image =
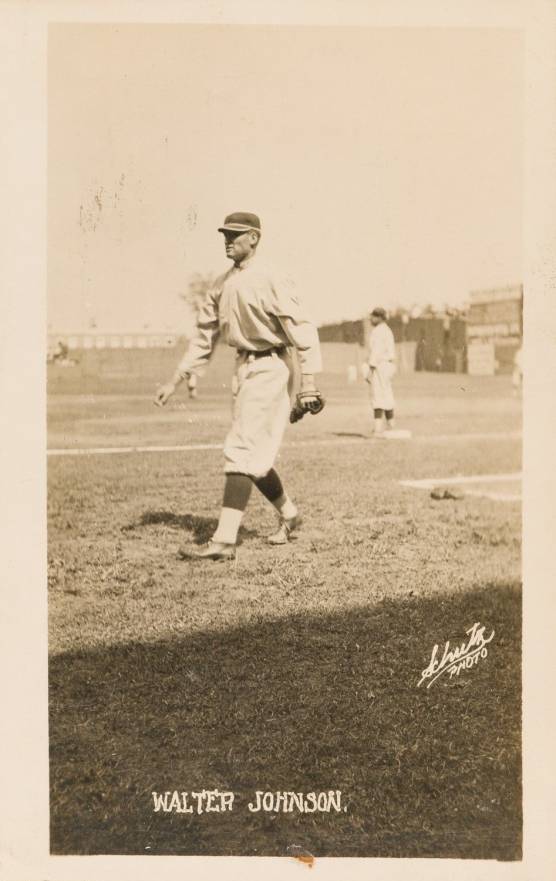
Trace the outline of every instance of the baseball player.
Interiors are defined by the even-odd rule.
[[[273,467],[289,417],[293,422],[308,412],[316,413],[323,409],[324,401],[315,384],[314,375],[321,370],[320,345],[316,328],[306,317],[291,281],[268,267],[256,254],[261,235],[260,221],[256,214],[237,212],[227,216],[220,230],[224,236],[226,255],[233,263],[232,267],[216,281],[200,310],[197,321],[197,333],[170,382],[162,386],[157,393],[154,403],[163,407],[182,380],[194,374],[208,362],[219,337],[237,350],[232,424],[224,443],[225,471],[224,498],[216,531],[207,546],[193,556],[203,560],[234,559],[239,528],[254,483],[279,514],[279,529],[268,539],[271,544],[284,544],[300,523],[297,507],[285,491],[279,476]],[[290,415],[290,392],[293,367],[288,347],[296,348],[301,373],[300,388],[295,405]]]
[[[522,348],[521,345],[517,350],[514,357],[512,377],[512,383],[515,395],[521,390],[523,381],[523,370],[522,363],[523,359]]]
[[[189,397],[191,399],[196,399],[198,395],[197,386],[197,374],[191,374],[187,380],[187,385]]]
[[[373,326],[369,335],[368,356],[368,373],[367,380],[370,385],[372,406],[374,413],[374,437],[382,436],[384,430],[383,415],[386,419],[386,430],[393,428],[394,422],[394,399],[391,380],[395,372],[395,346],[393,334],[386,322],[386,311],[381,307],[376,307],[370,314],[370,319]]]

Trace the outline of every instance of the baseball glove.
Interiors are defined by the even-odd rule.
[[[310,413],[316,415],[321,412],[325,405],[325,400],[321,393],[316,391],[311,391],[299,392],[296,397],[295,403],[290,412],[290,423],[294,423],[302,419],[306,413]]]

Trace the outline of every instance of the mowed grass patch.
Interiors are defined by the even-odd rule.
[[[109,380],[100,384],[97,394],[50,394],[48,402],[48,443],[51,448],[137,445],[186,444],[223,441],[231,414],[230,372],[232,364],[220,357],[201,380],[198,400],[190,401],[183,385],[163,410],[152,404],[155,386],[150,394],[137,394],[138,386],[128,382],[130,393],[114,393],[116,387]],[[486,432],[517,432],[521,426],[521,400],[512,395],[511,379],[507,376],[489,377],[472,377],[454,374],[417,374],[399,375],[395,380],[396,410],[399,426],[410,429],[419,438]],[[362,381],[348,383],[344,375],[325,373],[318,380],[328,402],[319,418],[307,418],[287,430],[286,441],[368,435],[373,425],[368,386]]]
[[[177,560],[179,548],[192,549],[209,538],[216,526],[222,491],[221,456],[215,450],[185,454],[154,454],[57,459],[50,462],[49,523],[50,649],[55,652],[132,640],[158,640],[176,631],[235,626],[275,615],[278,608],[285,614],[341,610],[385,597],[468,590],[483,582],[502,583],[520,578],[520,506],[477,498],[437,502],[426,492],[399,486],[398,477],[429,476],[433,467],[443,473],[478,469],[477,451],[459,443],[450,449],[441,444],[435,462],[422,461],[415,446],[381,442],[376,444],[284,449],[279,468],[305,519],[297,539],[284,548],[269,548],[265,538],[275,528],[276,514],[255,489],[240,534],[241,541],[236,562],[217,565]],[[520,454],[515,442],[482,449],[485,469],[513,468]]]
[[[149,644],[138,642],[61,654],[51,659],[51,848],[54,853],[116,853],[285,855],[293,843],[318,856],[380,856],[518,859],[521,853],[520,772],[520,599],[517,585],[484,584],[469,592],[388,599],[337,612],[290,615],[217,631],[183,633]],[[496,631],[485,659],[452,679],[443,676],[428,689],[416,686],[435,643],[460,643],[475,620]],[[256,790],[310,792],[341,790],[346,813],[250,813],[247,808]],[[154,813],[152,792],[216,789],[235,792],[234,812],[201,814]]]
[[[237,562],[205,565],[176,559],[179,547],[195,548],[213,533],[222,495],[222,454],[216,450],[49,459],[49,585],[51,721],[52,847],[58,853],[233,853],[286,855],[287,846],[295,843],[318,855],[434,856],[515,859],[520,855],[519,662],[520,505],[479,498],[435,502],[427,492],[399,486],[399,480],[519,471],[520,445],[510,432],[518,426],[516,399],[497,398],[501,383],[475,383],[467,409],[447,377],[411,377],[403,394],[423,440],[382,442],[360,439],[369,422],[365,390],[344,393],[339,380],[323,414],[290,428],[277,466],[305,518],[299,537],[284,548],[269,548],[265,539],[277,520],[272,509],[255,490],[242,526]],[[222,442],[229,416],[229,399],[216,390],[197,401],[198,411],[157,411],[147,398],[57,398],[53,424],[59,445],[121,444],[195,442],[197,425],[185,421],[197,412],[206,442]],[[497,631],[486,661],[450,681],[443,677],[428,690],[416,686],[435,643],[461,641],[475,620]],[[251,814],[244,808],[256,789],[314,791],[342,789],[346,814]],[[237,807],[232,814],[190,815],[153,813],[151,792],[213,787],[237,792]],[[462,441],[460,435],[485,428],[508,433],[506,439]],[[436,440],[438,434],[454,434],[453,441]]]

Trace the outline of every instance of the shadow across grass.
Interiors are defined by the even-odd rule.
[[[51,851],[58,854],[136,854],[287,855],[295,845],[316,856],[441,857],[512,860],[521,858],[520,667],[520,594],[516,585],[485,585],[469,593],[386,601],[340,613],[332,612],[261,621],[230,630],[179,634],[154,644],[133,643],[53,656],[50,663]],[[460,644],[475,621],[496,632],[484,660],[450,680],[445,674],[428,689],[416,686],[435,644]],[[346,813],[250,812],[247,807],[256,790],[310,792],[341,790]],[[217,789],[236,793],[233,812],[197,814],[153,811],[153,792]]]
[[[204,544],[213,536],[218,524],[218,519],[189,514],[177,514],[173,512],[148,510],[142,514],[139,520],[121,527],[123,532],[133,531],[150,525],[165,525],[175,527],[193,533],[193,541],[197,544]],[[244,537],[258,537],[258,532],[241,526],[239,534],[240,540]]]

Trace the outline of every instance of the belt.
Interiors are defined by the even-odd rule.
[[[285,350],[285,347],[274,347],[264,350],[252,350],[238,349],[237,353],[242,356],[252,357],[253,359],[257,359],[270,356],[274,354],[283,354]]]

